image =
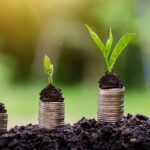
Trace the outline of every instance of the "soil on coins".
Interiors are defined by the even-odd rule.
[[[102,123],[98,123],[95,119],[89,119],[83,118],[79,121],[73,125],[66,124],[64,127],[54,130],[50,131],[46,131],[41,129],[36,125],[32,125],[30,124],[26,126],[19,126],[21,127],[16,126],[8,131],[8,132],[0,136],[0,150],[150,150],[150,121],[147,116],[139,115],[134,116],[128,113],[127,117],[124,117],[123,121],[115,124]]]
[[[120,79],[120,76],[114,73],[110,72],[106,72],[104,76],[103,75],[99,82],[99,87],[102,89],[106,89],[119,88],[123,88],[123,85]]]
[[[3,103],[0,103],[0,113],[6,113],[7,112]]]
[[[40,96],[40,100],[44,101],[45,102],[63,102],[64,100],[64,98],[62,96],[61,90],[58,88],[50,84],[48,86],[41,91]]]

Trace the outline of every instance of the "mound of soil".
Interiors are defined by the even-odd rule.
[[[7,112],[3,103],[0,103],[0,113],[6,113]]]
[[[40,100],[47,102],[63,102],[64,100],[64,98],[62,96],[61,90],[54,86],[50,84],[48,86],[41,91],[40,96]]]
[[[105,89],[118,88],[122,88],[123,86],[123,85],[120,79],[120,76],[114,73],[110,72],[106,72],[104,76],[103,75],[99,82],[99,86],[101,89]]]
[[[72,126],[68,124],[63,127],[56,130],[48,131],[42,130],[36,125],[32,125],[30,124],[26,126],[19,126],[21,127],[16,126],[8,131],[8,132],[0,136],[0,149],[3,150],[150,150],[150,121],[147,117],[140,115],[133,116],[129,113],[126,118],[124,116],[124,120],[115,124],[102,123],[98,123],[95,119],[89,119],[83,118]]]

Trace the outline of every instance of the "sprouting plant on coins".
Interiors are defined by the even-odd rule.
[[[52,65],[49,58],[46,54],[44,57],[44,65],[45,73],[46,73],[48,77],[49,83],[50,84],[52,85],[53,83],[53,78],[52,80],[53,72],[53,63]]]
[[[122,36],[118,42],[113,50],[111,55],[109,59],[110,50],[111,52],[111,47],[113,42],[113,38],[111,30],[111,29],[110,27],[109,37],[106,43],[106,47],[96,33],[87,25],[86,26],[87,28],[90,33],[91,36],[94,41],[97,45],[101,51],[105,59],[106,64],[108,72],[112,72],[114,65],[118,57],[121,53],[126,47],[133,38],[135,37],[136,33],[128,33]]]

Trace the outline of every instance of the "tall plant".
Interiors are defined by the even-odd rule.
[[[103,43],[96,33],[87,25],[86,26],[92,38],[97,45],[101,51],[104,57],[106,64],[108,72],[112,72],[114,65],[118,57],[121,53],[126,47],[133,38],[135,37],[136,33],[128,33],[122,36],[116,45],[112,52],[110,58],[109,56],[110,54],[113,41],[113,36],[111,31],[111,27],[110,29],[109,36],[105,46]]]

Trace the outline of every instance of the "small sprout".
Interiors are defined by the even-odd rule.
[[[109,56],[111,49],[111,47],[113,42],[113,38],[111,30],[111,29],[110,27],[109,37],[106,43],[106,46],[103,44],[101,40],[95,32],[87,25],[86,26],[92,38],[102,52],[103,56],[104,56],[108,72],[112,72],[114,65],[118,57],[121,53],[126,47],[133,38],[135,37],[136,33],[128,33],[122,36],[113,50],[109,60]]]
[[[52,65],[49,58],[46,54],[44,57],[44,68],[47,75],[48,76],[49,84],[53,84],[52,76],[53,74],[53,63]]]

